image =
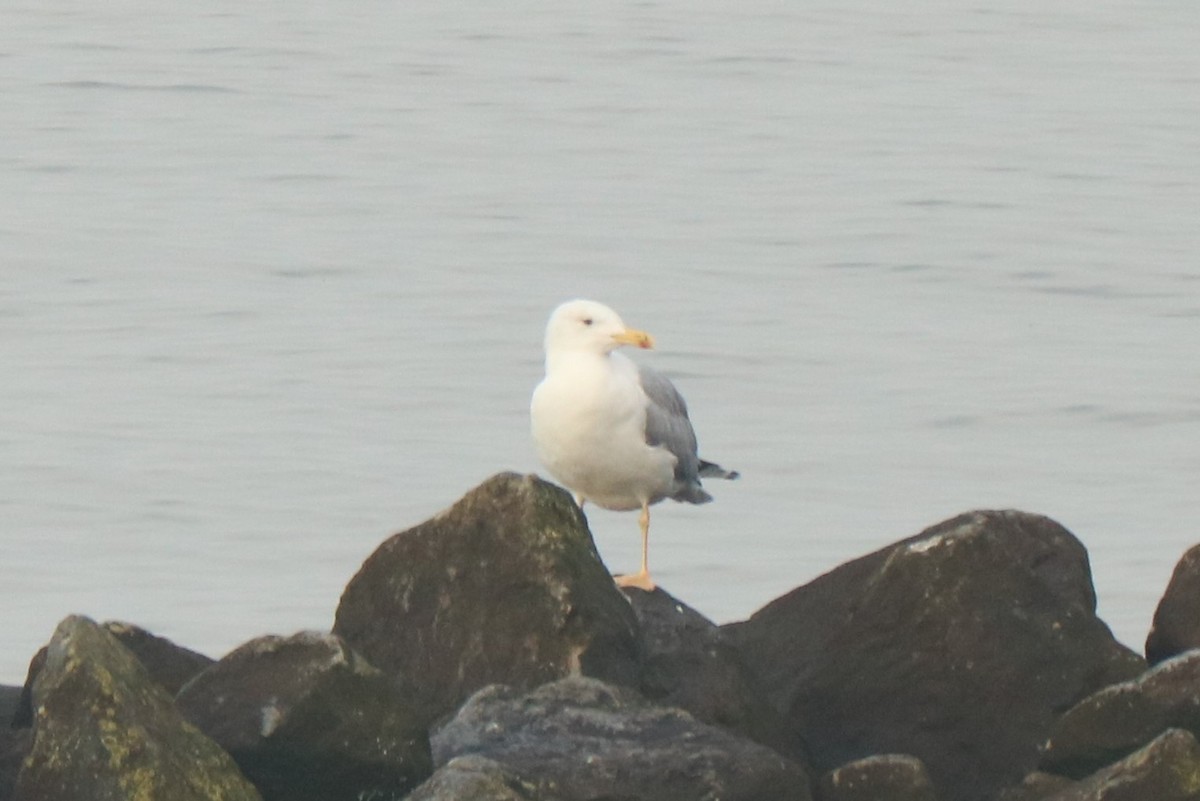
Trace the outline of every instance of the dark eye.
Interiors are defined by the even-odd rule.
[[[585,326],[589,326],[593,325],[593,318],[589,317],[588,317],[582,320],[582,321]]]

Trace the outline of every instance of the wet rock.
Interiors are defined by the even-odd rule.
[[[564,676],[582,674],[632,686],[637,684],[639,656],[636,619],[600,559],[580,512],[566,491],[531,476],[504,473],[487,480],[447,510],[421,525],[390,537],[369,558],[344,590],[333,630],[378,668],[419,689],[430,718],[453,710],[476,689],[497,682],[527,689]]]
[[[1164,595],[1157,607],[1145,646],[1146,657],[1152,665],[1190,649],[1200,648],[1200,544],[1188,550],[1177,564]]]
[[[764,691],[718,626],[661,589],[649,592],[627,587],[625,592],[637,617],[641,632],[644,658],[640,689],[645,697],[661,705],[682,708],[703,722],[730,729],[803,763],[803,744],[767,699]]]
[[[1025,777],[1021,784],[1014,787],[1004,788],[997,797],[997,801],[1040,801],[1071,787],[1077,783],[1065,777],[1039,771],[1035,771]]]
[[[170,695],[174,695],[188,680],[213,663],[212,659],[157,636],[135,625],[111,620],[101,625],[143,664],[153,680],[160,684]],[[32,686],[45,660],[46,648],[42,647],[32,658],[20,701],[12,719],[15,726],[31,726],[33,720],[32,697]]]
[[[467,755],[452,759],[412,793],[405,801],[556,801],[555,797],[541,793],[536,784],[522,779],[499,763],[478,755]]]
[[[826,774],[819,783],[818,801],[877,801],[882,798],[891,801],[937,801],[937,795],[923,763],[919,759],[906,755],[879,755],[851,762]]]
[[[1043,801],[1197,801],[1200,797],[1200,747],[1191,733],[1172,728],[1138,751],[1069,788],[1046,797]]]
[[[1043,770],[1075,778],[1082,778],[1142,747],[1169,728],[1182,728],[1200,735],[1200,651],[1191,651],[1162,663],[1135,679],[1106,687],[1078,703],[1056,721],[1044,746],[1041,766]]]
[[[792,726],[805,738],[814,767],[823,771],[877,753],[910,753],[923,760],[941,796],[969,801],[987,799],[1032,771],[1056,714],[1100,687],[1138,675],[1146,664],[1116,641],[1097,615],[1086,550],[1074,536],[1046,517],[1010,512],[971,512],[842,566],[764,607],[747,622],[725,627]]]
[[[32,752],[19,773],[13,795],[14,801],[118,801],[259,801],[260,795],[241,774],[233,760],[212,741],[184,722],[165,690],[151,679],[147,671],[108,631],[84,617],[70,617],[60,623],[48,647],[44,666],[33,685],[34,721]]]
[[[422,722],[390,680],[330,634],[303,633],[287,638],[273,636],[260,638],[241,646],[187,684],[175,699],[185,717],[229,752],[268,801],[355,801],[362,798],[399,799],[431,773],[427,735]]]
[[[770,749],[700,722],[684,711],[651,705],[635,692],[583,677],[570,677],[524,693],[498,685],[479,691],[432,738],[435,763],[441,765],[456,757],[473,753],[496,761],[546,794],[552,793],[564,801],[619,799],[626,801],[692,801],[703,798],[719,798],[725,801],[805,801],[810,798],[808,778],[801,768]]]

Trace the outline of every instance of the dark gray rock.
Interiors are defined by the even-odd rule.
[[[261,801],[258,792],[241,774],[233,760],[213,742],[183,720],[166,691],[151,679],[147,671],[108,631],[84,617],[70,617],[60,623],[48,647],[45,663],[33,685],[34,719],[32,752],[19,773],[13,795],[14,801],[214,801]]]
[[[924,765],[919,759],[908,755],[879,755],[852,762],[827,773],[819,783],[818,798],[822,801],[909,801],[937,801],[937,795]]]
[[[43,646],[32,657],[28,667],[25,681],[11,718],[11,726],[19,728],[27,728],[33,726],[33,690],[34,682],[44,666],[47,654],[47,647]]]
[[[16,728],[0,725],[0,801],[9,801],[18,775],[24,760],[28,755],[32,746],[32,731],[28,728]]]
[[[108,621],[102,625],[108,631],[145,666],[150,676],[170,694],[175,695],[187,682],[214,663],[214,659],[184,647],[132,624],[116,621]]]
[[[567,675],[583,674],[631,686],[637,685],[640,660],[635,616],[600,560],[579,508],[564,490],[534,477],[504,472],[482,483],[449,509],[418,526],[390,537],[373,553],[344,590],[333,630],[377,667],[419,691],[430,718],[453,710],[475,690],[496,682],[528,689]]]
[[[941,796],[966,801],[989,799],[1033,770],[1056,714],[1097,689],[1144,671],[1145,661],[1115,641],[1106,625],[1097,618],[1086,549],[1069,532],[1045,517],[1015,512],[968,513],[838,568],[770,604],[744,623],[725,627],[777,706],[808,745],[813,766],[821,771],[879,753],[910,753],[924,761]]]
[[[1200,544],[1189,549],[1176,565],[1167,588],[1156,610],[1145,646],[1146,657],[1152,665],[1190,649],[1200,648]]]
[[[15,686],[0,685],[0,727],[7,727],[13,722],[22,694],[24,688]]]
[[[542,793],[535,783],[523,780],[498,762],[476,755],[468,755],[452,759],[409,796],[405,801],[558,801],[555,797]]]
[[[211,658],[185,648],[134,625],[116,621],[108,621],[101,625],[144,665],[152,679],[162,686],[170,695],[174,695],[188,680],[213,663]],[[12,719],[14,725],[20,727],[32,725],[32,686],[45,660],[46,650],[44,646],[32,657],[20,701]]]
[[[997,797],[997,801],[1041,801],[1053,795],[1076,785],[1074,781],[1065,777],[1038,771],[1028,774],[1020,785],[1003,789]]]
[[[424,722],[399,694],[393,683],[331,634],[303,633],[290,637],[263,637],[244,644],[183,687],[175,701],[186,718],[227,750],[268,801],[356,801],[361,798],[384,799],[401,798],[432,772]]]
[[[1044,746],[1041,764],[1042,770],[1080,779],[1141,748],[1169,728],[1188,729],[1195,735],[1200,734],[1200,650],[1191,651],[1162,663],[1135,679],[1106,687],[1079,702],[1056,721]]]
[[[1071,787],[1046,797],[1045,801],[1197,801],[1200,797],[1200,747],[1191,733],[1172,728],[1138,751]]]
[[[619,799],[623,801],[691,801],[720,798],[724,801],[803,801],[810,798],[808,778],[801,767],[765,747],[700,722],[682,710],[653,706],[633,691],[581,676],[550,683],[525,694],[499,685],[479,691],[432,738],[435,763],[441,765],[454,758],[474,754],[494,760],[546,793],[552,793],[564,801]]]
[[[625,592],[637,617],[641,631],[644,659],[640,690],[645,697],[661,705],[683,708],[703,722],[724,727],[770,747],[799,762],[804,762],[802,743],[767,699],[764,691],[720,628],[715,624],[661,589],[650,592],[626,587]]]

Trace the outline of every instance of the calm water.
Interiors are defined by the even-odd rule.
[[[660,341],[650,360],[674,376],[690,401],[705,455],[744,473],[707,507],[656,506],[651,557],[663,586],[717,620],[735,619],[838,564],[971,507],[1017,507],[1055,516],[1089,546],[1104,618],[1136,648],[1177,557],[1200,537],[1200,339],[1200,7],[1192,2],[930,3],[918,14],[883,3],[614,3],[574,10],[548,4],[215,3],[199,9],[133,2],[97,7],[8,5],[0,40],[0,513],[2,606],[0,681],[19,682],[29,656],[68,612],[133,621],[214,656],[257,634],[329,626],[343,585],[385,535],[420,522],[497,470],[537,470],[527,428],[527,396],[540,377],[541,328],[552,306],[575,295],[605,300]],[[611,568],[637,566],[637,516],[593,512],[592,529]]]

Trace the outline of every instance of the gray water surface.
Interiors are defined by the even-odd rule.
[[[734,620],[840,563],[969,508],[1016,507],[1055,516],[1090,548],[1103,617],[1136,649],[1176,559],[1199,538],[1200,301],[1200,7],[1191,2],[929,3],[916,12],[877,0],[830,4],[627,2],[573,9],[549,4],[216,3],[190,9],[136,1],[100,7],[9,5],[0,28],[0,565],[0,681],[19,682],[29,657],[67,613],[128,620],[215,656],[257,634],[329,627],[343,585],[384,536],[423,521],[495,471],[538,469],[528,434],[527,399],[541,372],[541,331],[551,307],[572,296],[600,299],[658,338],[659,350],[638,356],[672,375],[689,400],[705,456],[743,473],[740,482],[713,484],[713,505],[655,507],[650,558],[662,586],[718,621]],[[637,515],[589,513],[601,553],[616,572],[637,567]]]

